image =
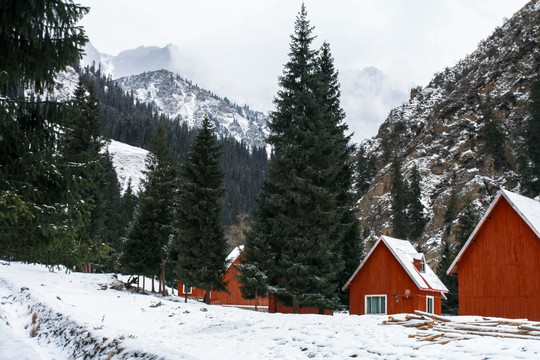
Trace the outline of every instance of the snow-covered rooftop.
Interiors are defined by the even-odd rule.
[[[457,275],[458,270],[457,265],[462,256],[469,246],[471,242],[476,236],[478,231],[497,203],[504,198],[528,225],[535,234],[540,238],[540,201],[535,200],[509,191],[502,188],[501,190],[492,202],[482,218],[477,225],[447,271],[448,274],[453,275]]]
[[[406,240],[402,240],[386,236],[381,236],[351,277],[343,287],[344,290],[348,289],[353,279],[369,258],[375,249],[381,242],[385,244],[417,286],[422,290],[433,290],[443,292],[448,292],[448,290],[445,286],[427,264],[423,273],[414,266],[414,259],[425,261],[423,254],[417,252],[410,242]]]

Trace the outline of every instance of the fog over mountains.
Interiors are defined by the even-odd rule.
[[[394,80],[378,68],[374,67],[367,67],[361,70],[347,70],[339,73],[342,95],[342,105],[347,115],[346,120],[350,130],[354,132],[353,141],[357,142],[376,135],[378,128],[388,115],[391,109],[401,104],[408,99],[410,89],[413,84],[404,84]],[[82,62],[83,66],[102,63],[102,70],[114,79],[118,79],[162,69],[170,71],[181,76],[187,81],[197,84],[210,92],[216,92],[222,86],[218,84],[212,85],[212,79],[205,78],[204,70],[200,69],[195,58],[187,54],[183,54],[179,48],[171,44],[161,48],[155,46],[147,47],[143,46],[121,52],[115,56],[101,53],[89,42],[85,50],[86,55]],[[274,108],[258,109],[257,99],[263,96],[271,97],[275,94],[255,94],[255,89],[253,94],[244,94],[242,99],[236,99],[229,94],[215,93],[218,97],[227,98],[232,102],[242,107],[246,105],[268,114]],[[262,137],[263,133],[258,134],[254,131],[250,131],[251,136]],[[258,143],[259,139],[252,141],[245,139],[247,143]],[[276,85],[280,74],[275,74]],[[139,99],[147,102],[148,96]],[[162,99],[156,99],[156,103],[163,102]],[[131,81],[123,80],[124,84]],[[255,84],[258,79],[252,79]],[[255,86],[259,90],[262,86]]]

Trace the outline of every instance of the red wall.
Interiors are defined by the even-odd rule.
[[[240,261],[240,257],[238,257],[232,265],[228,269],[224,276],[224,281],[228,282],[227,287],[230,293],[219,291],[213,291],[211,295],[211,304],[236,305],[254,306],[257,300],[257,306],[268,306],[268,298],[259,297],[256,299],[244,299],[241,294],[240,285],[239,281],[237,279],[239,272],[235,265],[239,265]]]
[[[238,257],[232,265],[228,269],[223,277],[224,281],[228,282],[227,287],[230,293],[222,291],[211,291],[211,304],[222,305],[255,306],[255,300],[257,301],[257,306],[268,306],[268,298],[257,297],[257,299],[244,299],[241,294],[240,285],[237,279],[238,271],[236,267],[234,266],[240,263],[240,257]],[[188,297],[202,300],[204,296],[204,290],[193,287],[192,294],[188,294]],[[178,285],[178,293],[180,297],[184,297],[183,288],[183,284],[179,282]]]
[[[268,308],[268,313],[289,313],[287,314],[295,313],[293,307],[283,305],[280,301],[276,301],[276,295],[269,295]],[[313,307],[300,307],[297,313],[302,314],[320,314],[320,309]],[[333,311],[328,309],[323,310],[323,315],[333,315]]]
[[[472,241],[460,260],[458,264],[459,306],[460,315],[475,315],[512,318],[525,318],[536,321],[540,320],[540,240],[506,200],[503,196],[491,211],[490,218],[486,218],[482,226],[477,233],[476,241]]]
[[[381,240],[351,283],[349,290],[349,296],[350,314],[362,315],[365,314],[365,295],[387,295],[387,314],[406,313],[411,313],[415,310],[426,311],[426,295],[434,296],[434,314],[441,314],[441,294],[437,292],[430,292],[420,290],[385,244]],[[405,289],[409,289],[411,295],[405,296]]]

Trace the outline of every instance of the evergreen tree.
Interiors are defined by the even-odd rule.
[[[479,215],[473,203],[470,200],[464,207],[458,220],[458,228],[456,234],[456,242],[455,244],[456,254],[460,251],[479,221]]]
[[[420,188],[421,176],[415,164],[409,179],[408,189],[407,220],[409,225],[409,229],[408,233],[411,240],[417,240],[422,234],[426,221],[424,214],[424,207],[421,201],[421,190]]]
[[[209,302],[209,291],[214,290],[223,290],[227,287],[222,281],[222,276],[225,272],[226,244],[220,219],[221,213],[220,197],[223,191],[222,187],[223,175],[219,165],[219,158],[221,154],[214,131],[209,119],[205,118],[184,164],[181,171],[181,181],[179,198],[177,202],[176,227],[178,232],[176,247],[178,254],[178,258],[176,274],[178,279],[187,286],[192,286],[205,290],[205,302]]]
[[[407,211],[407,204],[406,185],[403,178],[400,160],[395,156],[392,165],[392,186],[391,190],[392,200],[393,222],[393,236],[400,239],[408,239],[408,227],[406,209]]]
[[[451,189],[450,197],[448,201],[444,219],[445,223],[451,223],[455,218],[457,214],[457,192],[455,186]]]
[[[447,314],[458,315],[458,277],[447,275],[446,272],[455,258],[456,254],[452,249],[448,240],[444,237],[441,252],[441,258],[437,268],[437,276],[445,285],[449,291],[446,295],[448,299],[442,302],[442,313]]]
[[[68,105],[43,100],[38,96],[24,98],[24,87],[31,87],[39,95],[46,88],[53,88],[55,73],[78,60],[86,39],[82,30],[75,24],[89,10],[71,2],[7,1],[0,6],[0,235],[0,256],[12,259],[58,264],[58,256],[51,257],[48,253],[51,246],[61,249],[63,243],[71,241],[82,224],[85,213],[76,189],[71,189],[72,184],[66,176],[67,166],[57,152],[61,148],[62,128],[68,124],[72,114]],[[71,255],[66,251],[63,256]]]
[[[172,235],[173,209],[174,204],[173,200],[176,187],[177,172],[171,150],[166,137],[165,128],[161,124],[155,133],[146,162],[147,171],[145,171],[144,190],[140,197],[138,212],[125,244],[121,260],[123,270],[133,274],[139,274],[153,277],[159,273],[161,286],[165,284],[166,248]],[[165,295],[165,286],[162,291]]]
[[[499,170],[506,165],[506,158],[504,153],[505,145],[505,136],[498,121],[493,117],[492,102],[488,99],[487,103],[483,108],[483,120],[484,124],[481,134],[485,141],[485,151],[489,154],[493,156],[495,163],[495,169]]]
[[[340,240],[341,256],[343,263],[343,268],[338,277],[338,284],[344,284],[355,270],[363,256],[363,248],[358,217],[356,215],[356,203],[358,199],[357,194],[354,190],[354,163],[350,161],[353,157],[354,147],[349,144],[351,136],[346,136],[347,126],[344,122],[345,114],[340,105],[340,87],[338,79],[338,72],[335,70],[329,44],[324,41],[316,61],[320,93],[319,98],[319,104],[323,105],[322,111],[322,121],[327,127],[323,134],[318,136],[323,143],[332,144],[330,149],[326,151],[325,155],[334,159],[329,167],[330,176],[326,180],[325,186],[328,191],[337,194],[335,207],[329,211],[335,212],[340,219],[340,226],[332,236]],[[326,239],[327,244],[332,240]]]
[[[356,222],[348,216],[351,204],[348,192],[351,184],[351,169],[348,163],[352,150],[348,145],[348,139],[344,134],[346,127],[342,122],[344,114],[339,105],[339,88],[328,45],[324,45],[318,55],[310,46],[314,39],[305,8],[302,4],[291,39],[289,59],[279,80],[280,89],[275,100],[276,111],[271,114],[270,133],[267,141],[273,148],[274,152],[270,160],[268,176],[259,198],[259,210],[252,229],[246,238],[246,258],[244,264],[254,266],[253,273],[261,273],[261,277],[247,275],[242,279],[246,292],[253,293],[246,278],[254,279],[258,287],[264,283],[267,291],[278,296],[280,301],[298,311],[300,306],[310,306],[322,309],[339,307],[338,290],[343,267],[343,254],[346,234]]]
[[[356,176],[355,180],[356,184],[356,189],[357,197],[360,198],[366,193],[370,186],[374,176],[376,172],[375,164],[373,158],[369,156],[366,153],[364,146],[360,146],[356,154]]]
[[[540,79],[537,79],[533,84],[531,91],[531,114],[528,120],[526,130],[526,137],[528,153],[527,158],[531,160],[526,162],[526,166],[522,166],[528,170],[528,181],[525,181],[527,192],[530,196],[537,196],[540,192],[540,144],[538,140],[540,137]]]

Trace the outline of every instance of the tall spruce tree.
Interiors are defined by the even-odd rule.
[[[165,294],[165,271],[166,261],[165,252],[173,233],[174,199],[177,177],[177,172],[174,159],[165,132],[164,125],[160,124],[150,145],[150,150],[146,162],[145,178],[143,182],[144,190],[140,196],[140,200],[135,220],[124,246],[124,251],[121,258],[122,267],[128,272],[135,274],[145,275],[153,277],[159,274],[163,293]]]
[[[67,105],[40,99],[39,95],[44,89],[53,87],[56,72],[78,61],[86,40],[83,30],[75,24],[89,10],[70,1],[6,1],[0,7],[0,235],[0,256],[7,258],[56,264],[57,258],[49,258],[47,252],[52,244],[56,246],[72,239],[76,234],[85,215],[76,189],[71,189],[69,180],[66,176],[66,165],[58,154],[63,133],[60,129],[68,124],[72,114]],[[24,96],[24,87],[32,88],[38,96],[30,98]]]
[[[337,291],[343,264],[344,237],[354,222],[347,216],[350,209],[350,200],[346,194],[351,183],[350,170],[345,163],[351,154],[348,139],[344,134],[343,113],[339,105],[339,89],[328,46],[324,45],[319,55],[311,47],[313,37],[306,10],[303,4],[296,20],[294,33],[291,37],[289,59],[279,80],[280,89],[275,100],[276,111],[271,114],[270,133],[267,141],[273,148],[268,175],[259,198],[259,210],[252,229],[246,238],[246,265],[254,265],[254,273],[261,276],[253,282],[259,286],[264,283],[266,290],[278,297],[279,301],[298,311],[301,306],[336,309],[339,305]],[[244,287],[249,287],[248,279],[242,279]]]
[[[357,267],[363,255],[363,247],[358,217],[356,215],[357,194],[354,190],[354,161],[353,163],[354,146],[350,145],[350,137],[345,134],[348,128],[344,122],[345,114],[340,105],[340,85],[338,79],[338,73],[334,66],[334,61],[332,57],[329,44],[324,41],[316,59],[317,71],[320,92],[318,96],[322,110],[321,123],[324,124],[323,134],[317,135],[322,143],[326,144],[330,147],[324,153],[332,164],[328,166],[329,176],[324,185],[328,191],[337,194],[335,208],[329,210],[335,212],[340,220],[340,225],[332,236],[340,240],[341,256],[343,263],[343,268],[338,277],[338,284],[344,284]]]
[[[409,239],[412,240],[417,240],[422,234],[426,221],[424,213],[424,207],[421,201],[421,187],[420,189],[421,176],[416,165],[415,165],[412,170],[408,183],[407,195],[408,199],[407,210],[407,219],[409,227],[408,231]]]
[[[401,168],[401,161],[395,156],[392,163],[392,184],[391,193],[392,197],[393,227],[393,236],[400,239],[408,239],[408,227],[406,209],[407,211],[407,200],[406,187]]]
[[[221,223],[221,208],[220,197],[222,193],[223,174],[219,164],[219,159],[221,152],[210,120],[205,118],[185,161],[180,174],[181,178],[180,192],[177,202],[177,209],[175,225],[178,233],[176,243],[176,248],[178,255],[176,274],[177,278],[185,285],[205,290],[205,302],[209,302],[209,294],[211,290],[224,290],[227,286],[221,281],[225,270],[226,248],[227,246]]]

